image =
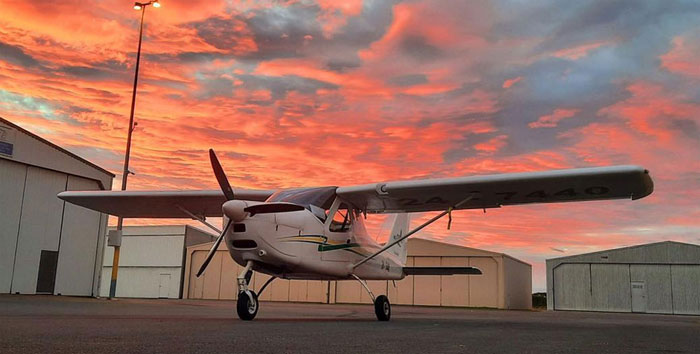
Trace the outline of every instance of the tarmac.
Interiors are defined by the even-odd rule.
[[[255,321],[245,322],[236,318],[234,301],[121,299],[113,300],[72,297],[26,295],[0,295],[0,353],[370,353],[646,353],[700,353],[700,316],[688,316],[550,311],[517,311],[451,308],[392,306],[391,322],[377,322],[371,305],[331,305],[263,302]]]

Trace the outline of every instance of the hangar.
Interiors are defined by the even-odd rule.
[[[467,307],[485,307],[505,309],[529,309],[532,305],[532,270],[530,265],[505,254],[454,245],[412,237],[408,242],[407,266],[473,266],[482,270],[483,275],[477,276],[460,275],[442,276],[409,276],[396,282],[396,287],[389,281],[367,281],[374,294],[387,294],[392,304]],[[236,299],[236,277],[242,268],[231,259],[225,246],[220,246],[206,272],[200,278],[194,277],[212,244],[211,243],[188,247],[183,297],[194,299]],[[327,303],[371,303],[369,296],[357,281],[333,281],[289,280],[277,279],[270,284],[260,298],[263,301],[281,301]],[[256,272],[250,284],[257,292],[270,276]]]
[[[183,269],[186,253],[186,247],[213,241],[214,236],[199,229],[188,225],[182,225],[166,226],[127,226],[123,228],[120,261],[116,297],[149,298],[182,298]],[[109,294],[114,248],[105,246],[100,291],[100,296],[107,297]]]
[[[547,260],[547,305],[549,310],[569,310],[674,314],[685,314],[700,315],[700,246],[672,241],[660,242],[553,259]]]
[[[56,197],[59,192],[67,190],[111,190],[113,174],[66,150],[0,117],[0,293],[37,294],[35,293],[92,296],[97,295],[102,261],[102,249],[109,216],[64,202]]]

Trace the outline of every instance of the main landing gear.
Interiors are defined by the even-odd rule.
[[[352,276],[359,281],[369,294],[373,300],[374,304],[376,318],[380,321],[389,321],[391,316],[391,306],[387,296],[381,295],[375,298],[374,294],[372,292],[366,282],[357,276],[353,274]]]
[[[240,319],[246,321],[253,320],[257,314],[259,306],[258,298],[259,294],[257,294],[252,290],[248,289],[248,286],[252,277],[252,267],[253,263],[252,261],[248,261],[245,267],[237,279],[238,287],[237,312]],[[275,277],[271,277],[260,289],[260,295],[269,284],[275,279]]]

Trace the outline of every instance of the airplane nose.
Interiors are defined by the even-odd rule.
[[[239,200],[231,200],[224,203],[222,207],[222,211],[227,217],[235,222],[240,222],[244,220],[249,214],[243,210],[248,206],[246,202]]]

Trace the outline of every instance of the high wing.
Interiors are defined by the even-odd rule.
[[[450,178],[386,182],[344,187],[339,187],[336,192],[338,196],[359,208],[371,213],[420,212],[444,210],[471,196],[471,198],[458,209],[472,209],[493,208],[505,205],[615,199],[639,199],[651,194],[653,190],[653,182],[647,170],[638,166],[612,166],[604,167],[559,170]]]
[[[192,218],[183,209],[199,217],[222,217],[222,205],[226,200],[221,190],[193,190],[191,191],[68,191],[59,193],[58,197],[68,202],[108,214],[128,218]],[[275,191],[267,190],[250,190],[236,189],[236,199],[255,201],[264,201]]]

